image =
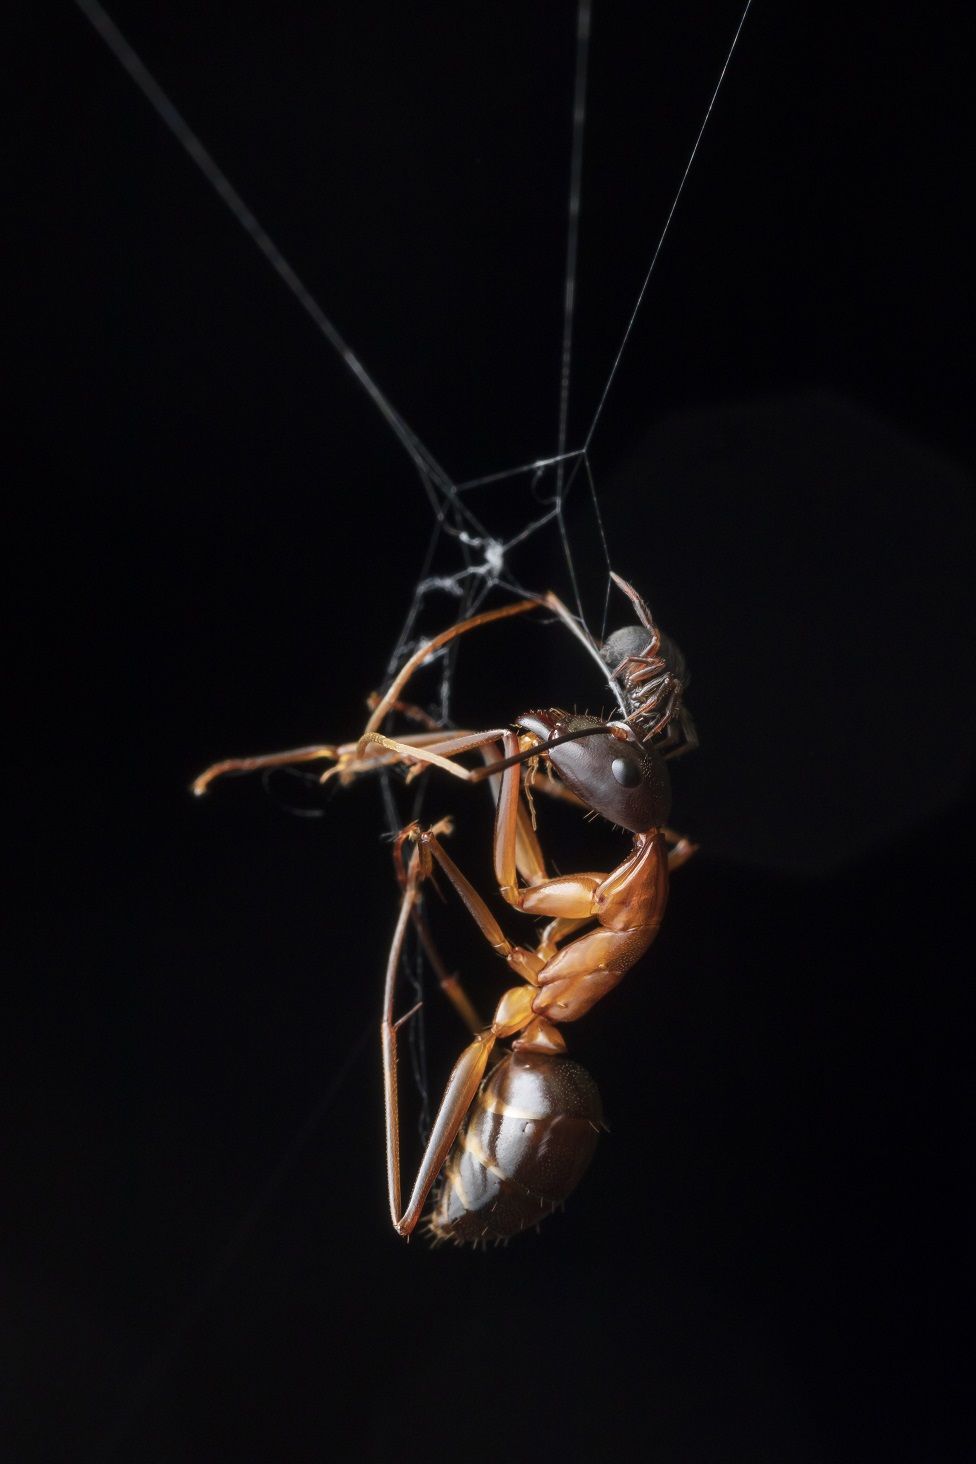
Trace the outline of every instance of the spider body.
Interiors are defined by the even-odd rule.
[[[431,1226],[434,1237],[461,1240],[502,1238],[535,1223],[571,1192],[591,1159],[601,1118],[599,1095],[585,1071],[566,1057],[561,1026],[578,1020],[620,982],[654,941],[667,903],[669,871],[693,854],[695,846],[669,832],[670,786],[665,757],[690,744],[681,699],[687,675],[680,652],[659,633],[643,601],[625,581],[616,581],[638,609],[641,625],[614,634],[602,648],[587,637],[553,594],[544,599],[605,666],[622,653],[611,679],[624,715],[610,722],[553,707],[521,714],[510,726],[475,732],[428,730],[396,740],[378,730],[392,710],[411,711],[399,698],[411,676],[437,649],[480,626],[539,607],[532,599],[479,614],[441,633],[414,653],[380,699],[358,744],[326,745],[213,765],[193,785],[200,794],[218,774],[325,758],[345,782],[375,767],[405,765],[411,777],[434,767],[470,784],[489,780],[496,804],[492,857],[498,893],[511,908],[547,923],[523,944],[510,941],[489,905],[452,860],[442,841],[453,829],[449,818],[427,827],[410,823],[394,840],[394,857],[402,898],[386,970],[381,1033],[386,1109],[388,1190],[392,1222],[400,1235],[411,1235],[440,1176]],[[472,1034],[451,1071],[407,1204],[401,1203],[398,1032],[413,1013],[394,1017],[395,994],[406,932],[412,923],[432,960],[443,990]],[[631,849],[613,870],[550,876],[529,809],[523,779],[527,762],[530,776],[542,766],[551,776],[538,784],[631,833]],[[457,978],[442,965],[425,919],[423,890],[436,867],[454,889],[485,939],[518,982],[502,993],[489,1024],[482,1024]],[[468,768],[457,759],[477,751],[484,765]]]
[[[673,756],[698,746],[698,737],[690,714],[682,701],[689,679],[686,659],[677,644],[656,626],[646,604],[634,589],[616,574],[613,579],[633,603],[640,621],[639,625],[626,626],[612,633],[599,648],[599,654],[619,689],[628,721],[643,742],[656,739],[664,756]]]

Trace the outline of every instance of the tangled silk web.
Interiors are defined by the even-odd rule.
[[[432,510],[431,534],[414,593],[386,667],[387,686],[406,657],[417,649],[416,629],[426,599],[435,592],[454,598],[457,621],[475,613],[493,589],[521,599],[536,591],[519,582],[512,564],[513,550],[546,530],[557,532],[566,564],[571,605],[585,638],[592,642],[566,525],[565,504],[581,478],[593,512],[605,568],[604,621],[609,594],[611,563],[590,462],[590,447],[645,294],[752,2],[746,2],[622,337],[581,448],[571,449],[567,445],[587,80],[592,0],[578,0],[576,53],[562,341],[559,363],[559,412],[556,454],[466,482],[455,483],[382,391],[214,159],[102,6],[95,0],[76,0],[76,4],[324,337],[377,408],[411,460]],[[508,539],[496,535],[471,506],[471,492],[517,478],[529,481],[529,498],[541,510]],[[441,654],[442,664],[438,719],[449,726],[452,672],[457,644]]]
[[[744,6],[616,353],[581,446],[569,447],[568,430],[587,79],[592,0],[578,0],[562,340],[559,361],[557,450],[553,455],[465,482],[454,482],[383,392],[119,29],[97,0],[74,0],[91,25],[372,402],[411,461],[432,514],[430,536],[415,587],[385,669],[385,690],[405,661],[423,644],[419,631],[427,601],[435,595],[453,605],[455,622],[475,614],[491,594],[529,599],[541,588],[521,583],[516,570],[522,547],[546,534],[557,536],[565,566],[565,583],[571,623],[592,653],[604,634],[612,566],[590,462],[590,446],[752,1]],[[186,1336],[244,1246],[275,1193],[325,1115],[372,1030],[371,1023],[260,1188],[195,1294],[188,1298],[111,1430],[105,1443],[113,1450],[157,1386]],[[570,495],[585,496],[602,552],[604,593],[599,634],[587,620],[564,511]],[[492,530],[480,491],[515,480],[528,487],[521,500],[532,505],[531,516],[507,537]],[[440,651],[435,721],[446,728],[452,724],[451,691],[460,643],[456,640]],[[410,1023],[412,1066],[423,1104],[420,1120],[422,1135],[429,1124],[422,1023]],[[424,973],[423,953],[417,941],[406,951],[404,974],[422,999]],[[381,781],[388,827],[393,834],[404,823],[388,774]],[[417,817],[424,779],[413,784],[411,817]]]
[[[399,634],[386,663],[384,691],[402,665],[424,643],[418,632],[428,599],[435,595],[452,603],[455,623],[475,614],[495,591],[519,600],[538,594],[540,587],[523,584],[516,573],[517,550],[543,534],[556,534],[565,566],[569,608],[579,636],[594,655],[605,634],[612,566],[590,459],[592,440],[751,4],[746,1],[619,346],[581,446],[569,448],[568,433],[582,172],[592,0],[578,0],[576,54],[561,352],[559,356],[559,410],[556,454],[467,481],[455,483],[383,392],[122,33],[97,0],[75,2],[142,93],[376,407],[412,463],[431,510],[432,522],[427,548]],[[604,593],[598,635],[588,623],[566,520],[566,503],[571,493],[585,493],[602,553]],[[528,490],[522,500],[533,505],[533,515],[507,538],[494,532],[483,508],[474,512],[475,490],[494,488],[517,478]],[[430,709],[438,726],[453,726],[451,695],[460,643],[457,639],[435,654],[440,663],[437,700]],[[421,1132],[429,1126],[423,1023],[410,1024],[413,1070],[422,1099]],[[381,780],[387,826],[392,836],[405,822],[387,772]],[[405,973],[419,1002],[423,997],[424,960],[417,946],[406,954]],[[419,817],[423,780],[415,788],[410,818]],[[298,777],[315,777],[295,769]]]

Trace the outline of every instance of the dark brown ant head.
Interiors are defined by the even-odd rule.
[[[612,727],[595,717],[552,709],[528,713],[519,718],[518,725],[539,737],[550,760],[564,782],[586,805],[614,824],[636,833],[662,827],[666,823],[670,809],[670,782],[665,762],[655,748],[641,744],[621,726]],[[560,743],[547,748],[546,743]]]

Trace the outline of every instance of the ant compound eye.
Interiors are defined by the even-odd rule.
[[[641,771],[639,766],[629,758],[617,757],[612,761],[611,769],[613,776],[617,782],[624,787],[633,788],[639,785],[641,781]]]
[[[560,778],[587,807],[612,823],[635,833],[661,828],[665,824],[670,806],[669,783],[666,764],[654,748],[624,738],[620,727],[580,714],[559,714],[560,735],[568,739],[550,747],[550,760]],[[547,712],[550,722],[538,724],[546,730],[558,719]],[[531,731],[536,730],[525,716],[519,723]]]

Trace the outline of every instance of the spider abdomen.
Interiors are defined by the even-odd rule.
[[[602,1107],[598,1090],[587,1070],[569,1058],[527,1051],[510,1054],[486,1077],[446,1163],[429,1228],[435,1239],[461,1243],[504,1239],[538,1223],[573,1191],[592,1159],[602,1121]]]

